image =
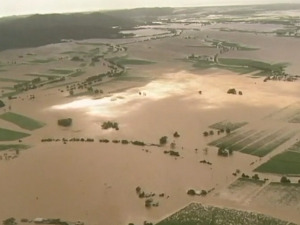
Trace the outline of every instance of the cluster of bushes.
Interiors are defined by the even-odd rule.
[[[10,218],[9,218],[5,220],[3,220],[3,225],[17,225],[16,219],[12,217]]]
[[[146,221],[144,221],[143,225],[153,225],[153,223]],[[129,223],[128,225],[135,225],[133,223]]]
[[[64,138],[62,139],[56,138],[58,139],[52,138],[44,138],[46,139],[41,139],[41,142],[58,142],[63,141],[64,143],[69,142],[93,142],[96,141],[92,138],[74,138],[68,139]],[[146,146],[147,144],[141,141],[129,141],[124,139],[122,140],[118,140],[114,139],[116,140],[112,140],[112,143],[118,144],[119,143],[126,145],[131,143],[132,145],[141,146]],[[102,143],[108,143],[111,141],[107,139],[99,139],[99,142]]]
[[[231,149],[219,148],[218,151],[218,155],[221,156],[227,157],[233,154],[233,150]]]
[[[260,180],[260,179],[258,174],[254,174],[251,178],[251,179],[256,180]],[[250,179],[250,176],[243,173],[242,173],[241,177],[243,178]]]
[[[88,81],[90,82],[75,83],[77,84],[68,85],[66,86],[66,90],[68,91],[70,96],[73,96],[76,89],[80,90],[81,89],[86,89],[88,92],[96,94],[102,94],[104,93],[103,90],[95,89],[90,85],[92,85],[92,81]],[[60,91],[63,92],[63,90]],[[80,73],[80,70],[79,71]]]
[[[109,140],[107,139],[100,139],[99,142],[102,143],[109,143]]]
[[[147,199],[145,201],[145,207],[148,208],[153,207],[157,207],[159,206],[159,202],[154,202],[153,197],[157,196],[155,195],[157,194],[150,192],[152,193],[146,193],[141,189],[142,188],[138,186],[137,188],[136,186],[136,192],[139,198],[143,198]],[[164,197],[165,195],[166,194],[163,193],[159,194],[159,197]]]
[[[71,58],[71,61],[80,62],[84,61],[84,59],[83,59],[78,56],[75,56]]]
[[[203,132],[203,136],[205,136],[205,137],[214,135],[214,131],[212,130],[208,131],[210,132],[207,131]]]
[[[236,176],[239,174],[240,174],[241,171],[238,169],[237,168],[236,172],[235,172],[231,175]]]
[[[169,151],[164,151],[164,154],[169,154],[171,156],[179,157],[180,156],[179,152],[171,150]]]
[[[230,134],[231,132],[230,128],[226,128],[226,129],[224,128],[222,128],[218,130],[217,133],[219,135],[225,132],[227,133],[225,134]],[[211,131],[207,131],[203,132],[203,136],[206,137],[211,136],[215,134],[213,130],[209,130]]]
[[[68,127],[72,125],[72,119],[71,118],[67,118],[65,119],[60,119],[58,120],[58,124],[59,126]]]
[[[193,189],[189,189],[187,192],[188,195],[193,196],[197,195],[200,196],[205,196],[209,193],[205,190],[201,190],[201,192],[196,191]]]
[[[254,175],[250,177],[250,176],[243,173],[242,172],[241,178],[248,179],[250,179],[258,181],[260,180],[260,178],[258,174],[254,174]],[[263,179],[265,180],[261,180],[265,182],[269,180],[268,178]]]
[[[64,138],[62,139],[46,138],[47,139],[41,139],[41,142],[61,142],[59,141],[68,142],[94,142],[94,139],[90,138],[74,138],[68,139]]]
[[[212,163],[208,161],[204,160],[200,161],[200,163],[205,164],[212,165]]]
[[[140,141],[132,141],[131,143],[134,145],[141,146],[145,146],[146,144],[144,142]]]
[[[101,125],[102,129],[106,129],[104,130],[108,129],[113,128],[111,129],[119,130],[118,123],[109,121],[105,122]]]
[[[231,90],[230,88],[227,92],[227,94],[231,94],[236,95],[238,93],[239,95],[243,95],[242,91],[238,91],[237,93],[237,90],[233,88]]]

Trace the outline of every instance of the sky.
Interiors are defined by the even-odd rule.
[[[300,0],[0,0],[0,17],[18,15],[54,13],[74,12],[93,11],[113,9],[129,8],[148,7],[164,7],[168,6],[173,7],[206,6],[211,5],[229,5],[252,4],[277,3],[300,3]]]

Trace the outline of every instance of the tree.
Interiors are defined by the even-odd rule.
[[[17,223],[15,218],[11,217],[12,218],[9,218],[3,221],[3,225],[16,225]]]
[[[1,99],[0,101],[0,108],[5,107],[5,105],[3,101]]]
[[[72,119],[71,118],[67,118],[65,119],[60,119],[58,120],[58,124],[59,126],[68,127],[72,125]]]
[[[252,179],[257,180],[259,180],[260,179],[258,175],[259,174],[256,174],[252,176]]]
[[[285,176],[281,177],[281,178],[280,182],[283,183],[291,183],[291,181]]]
[[[227,157],[229,154],[229,153],[226,149],[222,148],[219,148],[218,150],[218,154],[219,156],[223,156]]]
[[[141,193],[141,187],[139,185],[137,188],[136,186],[136,191],[138,194]]]
[[[117,122],[107,121],[108,122],[104,122],[101,126],[103,130],[104,128],[106,130],[112,128],[112,129],[119,130],[118,123]]]
[[[200,195],[202,196],[206,196],[208,194],[206,190],[202,190]]]
[[[153,199],[149,198],[151,199],[146,199],[145,203],[145,207],[148,208],[150,208],[152,205]]]
[[[173,137],[178,138],[180,137],[179,133],[176,131],[173,135]]]
[[[227,94],[232,94],[236,95],[237,93],[236,89],[232,88],[233,89],[229,89],[227,92]]]
[[[161,137],[159,141],[160,145],[165,145],[167,142],[168,137],[166,136],[162,136],[164,137]]]
[[[189,189],[187,192],[187,194],[192,196],[196,195],[196,191],[192,189]]]
[[[206,130],[203,134],[203,136],[207,137],[209,134]]]

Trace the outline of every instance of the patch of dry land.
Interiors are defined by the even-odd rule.
[[[76,40],[32,48],[12,49],[0,52],[0,168],[1,192],[0,221],[12,217],[17,219],[58,218],[64,221],[82,221],[86,224],[189,224],[181,221],[175,223],[176,214],[167,219],[163,219],[193,202],[191,218],[195,219],[204,210],[209,217],[236,224],[257,224],[249,222],[252,217],[261,222],[262,218],[270,224],[300,224],[299,140],[300,136],[299,115],[300,83],[297,76],[300,72],[299,39],[289,36],[279,36],[273,32],[291,25],[277,23],[272,13],[246,24],[245,14],[230,16],[225,9],[223,21],[202,11],[182,9],[171,14],[157,17],[155,25],[143,26],[123,32],[134,35],[125,38]],[[231,220],[244,213],[250,216],[249,220]],[[223,217],[232,213],[230,219]],[[51,223],[44,219],[42,223]]]

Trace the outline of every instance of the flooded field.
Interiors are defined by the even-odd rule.
[[[270,22],[274,17],[273,13],[264,15],[269,21],[256,21],[246,22],[249,18],[244,15],[229,15],[226,10],[222,21],[220,15],[212,16],[208,7],[204,12],[182,9],[170,15],[156,16],[153,21],[134,24],[123,29],[113,26],[112,30],[121,29],[113,38],[67,39],[55,44],[9,49],[0,51],[0,179],[4,183],[0,187],[1,198],[0,221],[12,217],[20,219],[57,218],[67,221],[82,221],[86,224],[142,224],[146,221],[161,224],[185,224],[171,220],[178,216],[163,220],[180,209],[192,209],[195,221],[200,211],[208,213],[215,210],[223,221],[237,222],[231,219],[243,214],[250,219],[263,218],[276,224],[300,223],[299,210],[299,140],[300,136],[299,117],[300,72],[298,51],[299,39],[290,36],[278,37],[276,30],[288,28],[285,23]],[[296,27],[296,21],[290,18],[289,23]],[[226,211],[230,216],[225,218]],[[224,20],[230,18],[230,22]]]

